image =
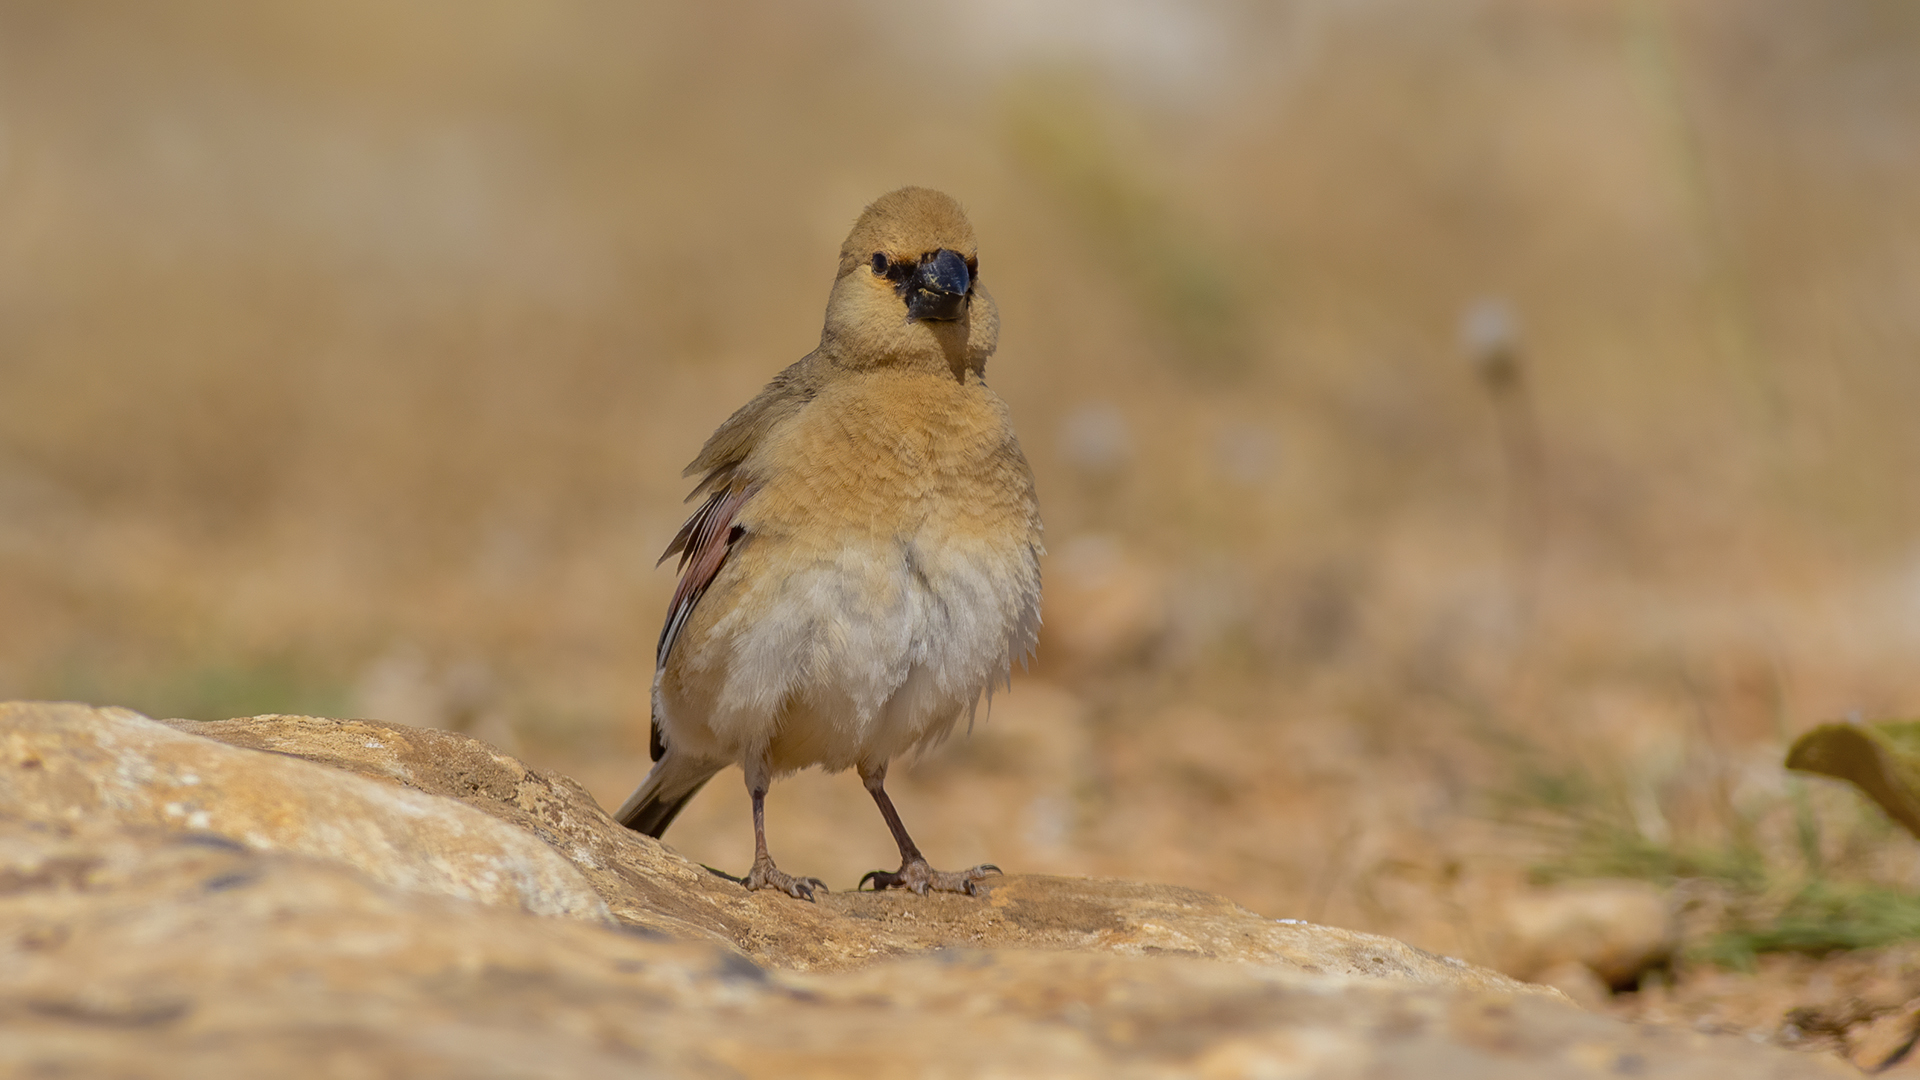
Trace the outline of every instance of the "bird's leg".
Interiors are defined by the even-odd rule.
[[[859,771],[864,785],[874,800],[893,835],[901,855],[901,867],[897,872],[871,871],[862,878],[860,886],[872,880],[875,891],[893,888],[905,888],[924,896],[929,890],[977,895],[976,884],[988,875],[1002,873],[997,866],[986,863],[961,872],[945,872],[932,869],[911,838],[884,787],[886,764],[873,768],[861,766]]]
[[[755,836],[755,855],[752,867],[743,883],[749,891],[772,889],[784,892],[793,897],[813,901],[815,890],[827,891],[826,886],[817,878],[797,878],[780,871],[775,865],[768,851],[764,823],[764,802],[770,780],[767,768],[762,767],[749,769],[747,780],[752,803],[752,811]]]

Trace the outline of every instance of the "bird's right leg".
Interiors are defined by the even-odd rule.
[[[747,769],[747,784],[751,798],[755,840],[755,856],[752,868],[743,883],[748,890],[775,889],[797,898],[814,901],[814,889],[827,892],[826,886],[817,878],[797,878],[778,870],[769,854],[764,828],[764,802],[770,783],[770,771],[763,762]]]

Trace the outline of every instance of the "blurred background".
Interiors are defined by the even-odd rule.
[[[675,575],[653,563],[688,511],[680,470],[716,423],[815,343],[840,240],[867,200],[906,182],[947,189],[972,213],[1004,332],[987,377],[1010,405],[1038,479],[1048,533],[1040,656],[971,732],[896,774],[902,813],[936,864],[1166,880],[1222,892],[1261,912],[1385,932],[1451,954],[1503,963],[1510,905],[1557,882],[1622,878],[1694,890],[1686,948],[1749,967],[1810,882],[1828,885],[1851,943],[1864,896],[1911,920],[1920,860],[1852,791],[1781,770],[1786,741],[1819,721],[1920,710],[1920,11],[1907,1],[1323,0],[641,5],[572,0],[95,3],[6,0],[0,28],[0,697],[70,697],[193,718],[299,711],[460,728],[581,781],[611,807],[645,774],[651,654]],[[854,779],[807,774],[775,786],[768,821],[781,865],[843,887],[896,859],[884,826]],[[740,873],[752,857],[745,793],[723,774],[667,837],[689,857]]]

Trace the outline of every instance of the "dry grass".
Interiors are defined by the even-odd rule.
[[[1339,921],[1474,956],[1489,900],[1539,865],[1573,866],[1624,837],[1659,850],[1749,851],[1789,869],[1816,844],[1855,881],[1913,887],[1914,861],[1837,790],[1796,795],[1776,768],[1786,737],[1824,718],[1915,710],[1920,640],[1920,301],[1920,21],[1907,3],[1485,2],[1178,6],[1142,0],[1086,22],[1001,4],[968,21],[897,5],[739,3],[682,12],[581,3],[247,4],[13,3],[0,8],[0,609],[0,695],[72,695],[190,716],[312,709],[466,725],[617,800],[643,772],[649,656],[671,577],[650,564],[681,519],[679,469],[718,419],[813,342],[835,245],[864,200],[905,181],[949,188],[972,208],[1006,331],[990,376],[1013,408],[1040,481],[1051,549],[1041,661],[977,730],[911,772],[901,804],[939,861],[1176,880],[1223,891],[1264,912]],[[804,776],[775,790],[771,830],[783,864],[843,887],[890,855],[884,831],[851,779]],[[744,802],[723,777],[671,837],[693,856],[738,869],[748,857]],[[1523,392],[1493,392],[1458,325],[1487,296],[1513,312]],[[1514,823],[1609,820],[1604,844]]]

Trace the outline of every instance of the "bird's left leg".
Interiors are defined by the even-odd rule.
[[[929,890],[977,895],[977,883],[989,875],[1002,873],[997,866],[986,863],[961,872],[945,872],[932,869],[911,838],[884,787],[887,766],[884,762],[875,767],[860,766],[859,772],[865,787],[876,803],[899,848],[902,866],[896,872],[872,871],[862,877],[860,887],[872,880],[875,891],[893,888],[905,888],[924,896]]]

